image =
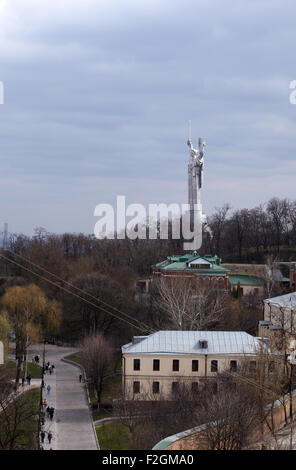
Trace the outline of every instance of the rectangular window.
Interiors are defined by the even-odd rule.
[[[135,371],[139,371],[140,369],[140,359],[134,359],[134,369]]]
[[[212,385],[212,392],[213,394],[217,394],[218,388],[217,382],[213,382]]]
[[[199,368],[199,361],[197,360],[192,360],[192,371],[193,371],[197,372]]]
[[[216,360],[212,360],[211,363],[211,372],[217,372],[218,370],[218,361]]]
[[[179,360],[173,360],[173,371],[179,371]]]
[[[159,388],[160,390],[159,382],[153,382],[153,394],[159,394]]]
[[[135,394],[140,393],[140,383],[139,381],[135,381],[134,383],[133,381],[133,393]]]
[[[230,370],[234,372],[237,371],[237,361],[235,360],[231,360],[230,363]]]
[[[172,382],[172,391],[173,393],[177,393],[177,392],[179,389],[179,383],[177,382]]]
[[[159,371],[160,369],[160,360],[156,359],[154,359],[153,362],[153,371]]]
[[[193,393],[197,393],[199,388],[198,387],[199,383],[198,385],[198,382],[192,382],[191,387],[192,394]]]

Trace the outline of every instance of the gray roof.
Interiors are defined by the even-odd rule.
[[[242,331],[159,331],[146,337],[135,343],[132,342],[122,347],[122,354],[129,354],[194,354],[198,355],[211,354],[231,354],[235,355],[254,354],[260,348],[260,340]],[[208,346],[207,348],[201,348],[199,342],[206,339]]]
[[[271,298],[267,299],[264,300],[264,303],[270,304],[275,306],[277,307],[281,307],[290,310],[296,310],[296,292],[292,292],[284,295]]]

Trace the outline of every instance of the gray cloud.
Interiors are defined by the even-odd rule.
[[[71,0],[44,2],[33,0],[9,0],[0,10],[0,78],[5,84],[5,104],[0,106],[0,225],[7,220],[11,230],[31,233],[35,226],[43,225],[51,231],[76,231],[91,232],[95,223],[93,212],[95,205],[102,202],[114,202],[117,194],[126,194],[130,202],[186,202],[187,120],[191,118],[193,141],[202,136],[207,140],[203,203],[209,213],[217,206],[229,201],[233,207],[251,207],[273,196],[294,198],[296,107],[289,103],[289,82],[296,78],[292,54],[295,37],[294,18],[295,6],[292,1],[251,0],[164,1],[139,2],[134,0],[85,1]]]

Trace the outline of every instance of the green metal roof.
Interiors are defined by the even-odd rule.
[[[241,286],[245,285],[250,286],[263,286],[265,281],[262,279],[256,276],[247,275],[233,274],[229,274],[229,281],[232,286],[236,286],[239,282]]]
[[[221,259],[208,254],[201,257],[198,253],[194,252],[195,253],[191,253],[183,255],[176,255],[168,257],[167,259],[161,262],[156,264],[155,267],[166,271],[179,270],[184,270],[192,272],[210,275],[219,274],[225,274],[230,271],[226,268],[221,266]],[[189,262],[190,263],[195,260],[197,260],[200,258],[207,263],[212,265],[211,269],[207,267],[203,268],[194,268],[189,266]]]

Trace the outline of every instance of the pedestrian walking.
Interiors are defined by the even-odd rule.
[[[46,408],[47,404],[48,404],[46,399],[44,399],[43,402],[43,407]]]
[[[81,384],[82,380],[82,374],[80,374],[79,377],[79,381]]]
[[[49,396],[51,388],[49,384],[47,387],[47,393]]]
[[[45,432],[43,430],[40,434],[41,439],[41,443],[44,443],[45,436]]]
[[[22,386],[24,386],[25,382],[25,378],[23,376],[22,378]]]
[[[30,386],[31,377],[29,374],[26,378],[28,386],[29,384]]]
[[[55,366],[56,365],[52,364],[52,374],[54,372]]]
[[[50,415],[50,409],[49,404],[46,409],[47,416],[49,419]]]
[[[50,417],[51,422],[53,419],[54,413],[54,409],[52,406],[49,411]]]
[[[49,370],[50,376],[52,373],[52,367],[50,365]]]
[[[52,437],[53,437],[51,432],[49,431],[48,435],[48,439],[49,445],[51,443]]]

